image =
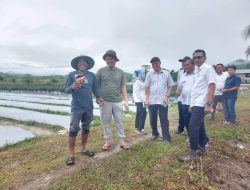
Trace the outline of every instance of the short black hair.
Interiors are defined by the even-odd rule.
[[[183,62],[181,63],[183,64],[188,61],[189,61],[193,64],[194,64],[194,60],[192,59],[188,59]]]
[[[193,54],[196,53],[202,53],[205,58],[206,56],[206,52],[204,50],[200,49],[196,49],[193,53]]]
[[[230,68],[236,70],[238,68],[234,65],[229,65],[228,68],[229,70]]]
[[[218,66],[222,66],[224,69],[224,65],[222,63],[218,63],[217,65],[216,63],[216,68]]]
[[[153,57],[150,61],[150,63],[159,62],[161,62],[159,58],[157,57]]]

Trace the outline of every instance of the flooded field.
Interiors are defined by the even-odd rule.
[[[70,115],[71,110],[70,106],[71,102],[71,98],[70,95],[56,95],[30,94],[20,93],[4,92],[0,92],[0,117],[12,119],[20,121],[33,121],[45,124],[56,125],[60,126],[66,129],[70,128],[69,127],[70,121]],[[12,142],[16,142],[32,137],[30,134],[26,136],[24,135],[24,131],[30,132],[26,130],[18,128],[14,136],[10,135],[15,131],[15,125],[13,130],[10,125],[8,128],[3,125],[0,129],[1,138],[3,142],[0,145],[0,147],[5,145],[6,143],[9,144],[9,140],[7,143],[6,139],[10,139],[10,143]],[[95,116],[100,116],[99,104],[98,106],[94,100],[94,108],[93,112]],[[136,112],[135,106],[130,106],[130,111]],[[58,112],[58,114],[45,113],[49,111]],[[60,114],[61,111],[65,115]],[[14,138],[16,141],[11,140]],[[6,138],[2,138],[3,135]],[[129,103],[132,104],[132,102]]]
[[[22,128],[9,126],[0,125],[0,132],[1,130],[0,137],[0,147],[4,146],[8,144],[13,144],[20,141],[25,140],[25,139],[35,137],[35,135],[29,131]]]

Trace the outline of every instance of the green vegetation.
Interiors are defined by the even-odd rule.
[[[3,73],[0,73],[0,89],[3,90],[12,91],[16,90],[33,91],[39,91],[54,92],[52,91],[64,92],[64,89],[67,76],[53,75],[55,76],[43,76],[23,75],[17,75],[13,74],[11,75]],[[128,82],[127,87],[128,93],[132,93],[132,89],[133,75],[130,73],[125,73],[127,84]],[[173,69],[170,73],[175,81],[176,81],[178,72],[175,72]],[[175,92],[173,91],[171,96],[175,96]]]
[[[62,92],[64,91],[65,79],[66,81],[65,76],[42,76],[22,75],[4,75],[2,74],[0,78],[0,89],[3,90],[9,90],[7,91],[15,90],[34,91],[58,91]]]
[[[11,91],[15,90],[34,91],[46,91],[51,92],[53,91],[64,92],[65,83],[67,78],[67,76],[54,75],[52,76],[35,76],[27,74],[28,75],[8,74],[4,73],[0,73],[0,89],[3,90]],[[125,73],[126,78],[128,83],[132,81],[132,77],[133,75],[129,73]],[[132,92],[132,87],[128,85],[128,92]]]

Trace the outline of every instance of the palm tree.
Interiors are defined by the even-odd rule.
[[[246,54],[246,58],[248,61],[248,56],[250,56],[250,46],[247,47],[249,48],[247,48],[245,54]]]
[[[248,39],[250,39],[250,25],[249,25],[243,30],[242,35],[243,39],[246,41]],[[246,58],[248,61],[248,57],[250,56],[250,46],[246,49],[245,54],[246,54]]]
[[[243,39],[246,40],[249,38],[250,38],[250,25],[249,25],[243,30],[242,35]]]

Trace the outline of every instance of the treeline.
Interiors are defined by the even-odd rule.
[[[27,74],[28,75],[18,75],[12,74],[0,73],[0,90],[13,91],[21,91],[19,90],[28,91],[44,91],[51,92],[53,91],[64,92],[65,83],[67,78],[67,76],[54,75],[52,76],[35,76]],[[134,74],[129,73],[125,73],[126,78],[127,82],[127,87],[128,93],[132,93],[133,75]],[[170,73],[175,81],[176,81],[178,72],[175,72],[173,69]],[[174,95],[174,91],[173,94],[171,95]]]
[[[63,92],[66,78],[65,76],[41,76],[25,75],[21,76],[9,75],[0,76],[0,89],[9,91],[16,90],[35,91],[58,91]]]
[[[53,91],[64,92],[64,89],[67,78],[67,76],[54,75],[52,76],[35,76],[27,74],[28,75],[19,75],[11,74],[11,75],[4,73],[0,73],[0,90],[14,91],[14,90],[35,91],[49,91],[49,92]],[[125,73],[128,83],[131,83],[133,79],[133,75],[129,73]],[[128,89],[132,92],[132,87],[131,89],[128,85]]]

